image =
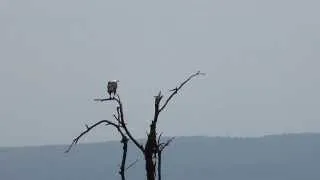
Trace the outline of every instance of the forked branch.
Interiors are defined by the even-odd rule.
[[[124,117],[123,108],[120,97],[118,94],[117,97],[101,99],[94,99],[94,101],[98,101],[102,102],[107,101],[116,101],[118,103],[117,110],[118,115],[117,118],[114,116],[119,123],[120,121],[121,127],[122,128],[123,128],[126,134],[133,143],[143,152],[144,152],[144,149],[142,145],[133,137],[131,133],[128,129],[125,122]]]

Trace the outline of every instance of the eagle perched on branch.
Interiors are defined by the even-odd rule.
[[[117,86],[119,86],[116,84],[120,81],[118,80],[111,80],[113,81],[108,81],[107,88],[108,93],[111,99],[111,97],[112,93],[114,98],[115,95],[117,90]]]

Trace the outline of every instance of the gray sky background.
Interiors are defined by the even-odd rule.
[[[110,79],[120,79],[119,92],[125,104],[125,111],[129,126],[137,137],[144,137],[150,120],[153,114],[153,96],[160,90],[166,92],[190,74],[198,70],[206,72],[207,76],[195,79],[178,95],[161,116],[160,128],[167,136],[194,135],[225,136],[259,136],[268,134],[300,132],[320,132],[320,80],[319,75],[320,59],[320,0],[271,0],[267,1],[247,0],[172,0],[153,1],[61,0],[0,0],[0,79],[1,83],[0,104],[0,146],[16,146],[70,143],[73,137],[83,130],[85,122],[89,124],[102,119],[112,119],[113,104],[93,102],[94,98],[103,97],[106,91],[106,82]],[[117,138],[116,133],[107,127],[100,127],[81,142],[103,141]]]

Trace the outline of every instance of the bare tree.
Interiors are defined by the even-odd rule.
[[[182,87],[186,84],[193,78],[200,75],[205,75],[205,74],[198,71],[190,76],[176,87],[170,90],[171,93],[161,106],[161,100],[165,97],[161,94],[161,90],[156,97],[155,95],[154,106],[154,118],[151,123],[149,133],[147,137],[147,141],[145,145],[145,149],[144,154],[146,163],[146,167],[147,179],[150,180],[154,180],[156,175],[155,171],[156,161],[158,157],[158,179],[161,180],[161,154],[167,145],[168,146],[173,139],[170,139],[165,143],[164,144],[160,142],[161,134],[159,136],[157,142],[157,125],[160,113],[164,111],[168,104],[176,94],[180,91]]]
[[[165,148],[172,142],[173,138],[169,139],[165,142],[161,142],[161,138],[162,134],[157,135],[157,125],[160,113],[164,111],[168,104],[176,94],[180,91],[182,87],[186,84],[193,78],[200,75],[205,75],[199,71],[191,75],[174,89],[170,90],[170,94],[163,104],[160,103],[164,96],[161,94],[161,90],[155,97],[154,104],[154,115],[153,119],[150,124],[150,128],[147,135],[147,139],[145,145],[140,144],[130,131],[127,126],[127,122],[124,117],[123,107],[119,94],[115,97],[104,99],[95,99],[95,101],[101,101],[99,102],[110,101],[116,101],[117,105],[116,110],[117,114],[113,114],[115,121],[106,120],[102,120],[98,122],[91,126],[86,126],[86,130],[74,139],[71,144],[65,152],[69,152],[72,147],[77,144],[79,140],[82,136],[86,134],[92,129],[97,126],[101,124],[110,125],[114,127],[118,131],[122,138],[121,142],[123,145],[123,152],[121,164],[119,174],[121,175],[121,179],[125,180],[125,170],[131,167],[132,164],[126,168],[127,144],[130,139],[144,156],[145,162],[145,168],[146,172],[147,180],[155,180],[156,174],[156,167],[157,165],[158,180],[161,180],[161,165],[162,153]]]

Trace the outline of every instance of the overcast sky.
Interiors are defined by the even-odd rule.
[[[126,117],[129,126],[135,136],[144,137],[153,113],[153,96],[160,90],[166,92],[192,73],[200,70],[208,74],[204,77],[196,78],[183,89],[160,117],[160,129],[167,136],[203,135],[216,136],[258,136],[270,134],[320,131],[320,80],[319,75],[320,59],[320,2],[316,0],[271,0],[267,1],[247,0],[163,0],[155,2],[148,0],[141,1],[77,0],[0,0],[0,79],[1,83],[0,104],[0,146],[17,146],[70,143],[72,139],[82,131],[85,123],[90,124],[102,119],[111,119],[115,104],[94,102],[94,98],[104,97],[106,93],[106,82],[111,79],[120,79],[119,92],[124,102]],[[105,141],[117,138],[116,133],[107,127],[99,127],[81,142]]]

